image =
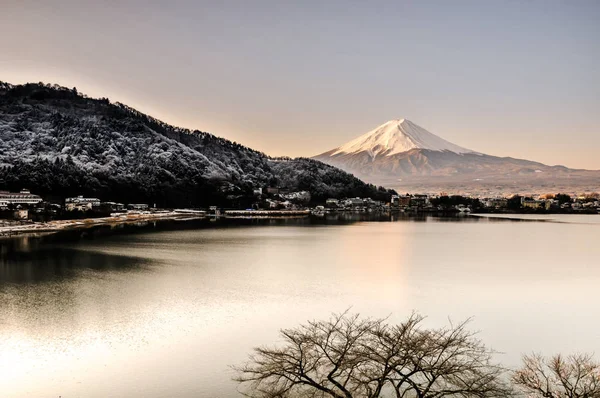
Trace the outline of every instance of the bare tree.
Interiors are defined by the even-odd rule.
[[[383,319],[362,319],[357,315],[342,313],[326,321],[314,321],[294,329],[288,329],[281,332],[285,345],[277,348],[257,348],[247,364],[236,368],[238,376],[234,379],[240,383],[243,394],[252,397],[324,397],[343,398],[364,397],[373,398],[387,396],[401,398],[415,397],[423,398],[464,397],[506,397],[512,392],[503,382],[503,369],[491,363],[492,352],[488,349],[466,329],[466,322],[441,329],[426,329],[421,326],[423,317],[414,314],[400,324],[390,325]]]
[[[523,367],[513,373],[512,381],[531,397],[558,398],[600,398],[600,364],[594,361],[592,356],[581,354],[564,357],[558,354],[548,359],[538,354],[523,357]]]
[[[493,352],[485,347],[476,337],[474,333],[466,329],[468,321],[455,325],[451,325],[447,328],[424,330],[417,329],[411,338],[405,341],[404,348],[405,361],[395,364],[393,374],[390,378],[397,398],[414,396],[420,398],[465,397],[505,397],[511,395],[511,391],[502,381],[504,369],[492,363],[491,359]],[[397,340],[400,336],[392,334],[389,341]]]

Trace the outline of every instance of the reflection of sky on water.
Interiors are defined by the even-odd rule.
[[[235,389],[227,367],[244,359],[252,346],[276,342],[278,329],[349,308],[367,315],[401,318],[414,309],[429,317],[427,323],[437,325],[474,316],[473,329],[480,329],[483,341],[506,354],[500,359],[511,366],[524,351],[600,351],[598,313],[600,270],[597,266],[600,248],[597,244],[598,227],[580,218],[560,217],[558,222],[519,222],[464,219],[457,223],[429,217],[426,222],[345,223],[341,225],[284,220],[255,222],[218,228],[189,229],[186,225],[177,230],[140,229],[140,233],[113,233],[48,239],[27,238],[0,242],[0,389],[12,396],[201,396],[233,396]]]

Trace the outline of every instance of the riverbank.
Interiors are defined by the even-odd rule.
[[[112,225],[147,221],[180,220],[186,220],[200,218],[204,218],[205,214],[193,214],[174,211],[167,211],[163,212],[155,212],[126,213],[115,215],[108,217],[80,219],[74,220],[56,220],[45,222],[14,222],[3,225],[0,224],[0,237],[8,237],[22,234],[33,233],[47,233],[58,232],[64,230],[89,228],[100,225]]]

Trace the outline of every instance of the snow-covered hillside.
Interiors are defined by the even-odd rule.
[[[83,194],[97,196],[104,200],[156,203],[160,206],[186,206],[220,204],[234,206],[247,206],[246,200],[252,200],[253,188],[275,186],[285,189],[310,191],[314,198],[348,196],[376,196],[381,193],[376,187],[366,184],[349,174],[318,161],[307,159],[286,159],[276,162],[264,154],[234,142],[198,130],[192,131],[171,126],[120,103],[111,103],[107,98],[97,99],[87,98],[73,89],[40,84],[12,85],[0,82],[0,189],[20,190],[27,187],[36,193],[61,197]]]

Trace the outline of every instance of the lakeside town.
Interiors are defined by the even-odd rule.
[[[482,198],[441,193],[437,195],[415,194],[392,195],[389,202],[359,197],[339,199],[329,198],[323,203],[314,203],[308,191],[290,192],[271,187],[254,189],[254,202],[251,208],[243,209],[226,209],[215,206],[203,209],[159,209],[154,204],[142,203],[119,203],[81,195],[60,200],[49,200],[26,189],[16,192],[0,191],[0,235],[38,230],[51,230],[88,225],[166,218],[199,217],[274,217],[320,215],[335,212],[397,212],[440,215],[450,215],[475,213],[592,214],[600,214],[600,194],[595,192],[576,195],[562,194],[548,194],[536,196],[514,195],[504,197]]]

